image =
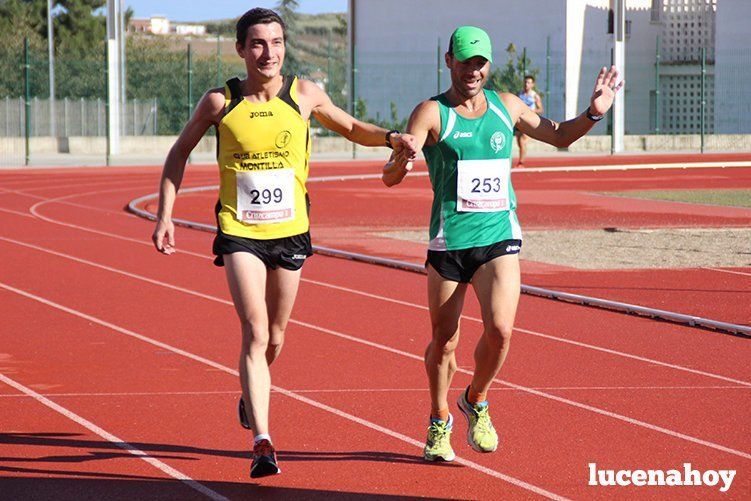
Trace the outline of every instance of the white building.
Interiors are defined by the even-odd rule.
[[[390,102],[395,102],[400,115],[406,117],[418,102],[447,89],[449,80],[443,59],[451,32],[459,25],[475,25],[486,29],[494,43],[494,68],[503,67],[507,61],[506,47],[513,42],[519,54],[524,47],[533,69],[538,69],[537,88],[547,94],[543,101],[549,104],[544,114],[556,120],[573,118],[587,107],[597,71],[612,62],[613,36],[607,32],[610,0],[477,0],[466,2],[451,0],[349,0],[349,20],[351,55],[354,66],[354,95],[366,101],[369,116],[390,116]],[[721,63],[722,55],[715,56],[715,35],[741,48],[744,37],[748,39],[748,28],[742,25],[749,19],[750,0],[722,0],[716,19],[717,0],[626,0],[626,63],[625,124],[626,134],[654,132],[657,102],[659,98],[661,130],[665,132],[695,132],[698,125],[700,62],[696,57],[701,46],[706,46],[710,54],[705,91],[709,102],[714,94],[714,62]],[[655,93],[657,79],[655,62],[658,36],[661,40],[660,94]],[[714,127],[713,103],[707,106],[706,122],[708,131]],[[732,4],[728,11],[734,22],[727,22],[722,10],[726,4]],[[604,121],[595,128],[595,133],[607,133]],[[680,93],[680,113],[677,105]]]
[[[153,16],[150,18],[151,26],[151,32],[155,34],[168,34],[170,31],[170,22],[168,18],[164,16]]]
[[[751,0],[720,0],[716,15],[714,90],[714,130],[718,133],[751,133],[751,86],[747,83],[751,82],[751,30],[748,25],[751,18]]]
[[[141,19],[135,18],[130,20],[128,27],[128,32],[134,32],[149,33],[161,35],[175,34],[180,35],[192,35],[201,36],[206,34],[206,25],[190,23],[172,23],[166,16],[156,15],[148,19]]]
[[[156,15],[148,19],[134,18],[129,21],[128,30],[130,32],[144,32],[156,34],[170,34],[170,21],[166,16]]]
[[[179,35],[194,35],[201,36],[206,34],[206,26],[197,24],[177,23],[174,26],[174,32]]]

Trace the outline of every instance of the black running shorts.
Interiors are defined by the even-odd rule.
[[[484,264],[499,256],[519,253],[523,242],[517,239],[508,239],[486,246],[450,251],[435,251],[429,250],[426,262],[426,267],[428,263],[445,279],[457,282],[469,283],[477,269]]]
[[[282,268],[294,271],[299,270],[303,265],[306,259],[313,254],[310,236],[309,232],[283,238],[263,240],[240,237],[224,234],[219,230],[213,242],[213,252],[216,256],[213,263],[217,266],[224,266],[223,255],[238,252],[248,252],[259,258],[267,268],[272,269]]]

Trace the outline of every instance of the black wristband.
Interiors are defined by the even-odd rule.
[[[385,136],[385,140],[386,146],[392,149],[393,149],[393,147],[390,141],[390,139],[391,135],[395,133],[400,134],[400,130],[394,129],[389,131],[388,131]]]
[[[594,122],[597,122],[603,119],[605,115],[592,115],[591,111],[589,106],[586,111],[586,115],[588,119]]]

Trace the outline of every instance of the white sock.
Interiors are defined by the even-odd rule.
[[[261,440],[268,440],[271,444],[271,438],[269,434],[259,434],[254,437],[254,445],[258,444]]]

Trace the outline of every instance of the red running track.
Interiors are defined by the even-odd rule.
[[[0,307],[3,320],[0,375],[16,385],[0,384],[0,450],[3,494],[9,497],[81,497],[198,499],[203,497],[344,499],[359,496],[378,498],[527,499],[536,493],[571,498],[747,498],[751,487],[751,438],[747,432],[751,394],[748,340],[524,296],[521,301],[513,349],[492,396],[493,414],[503,439],[500,452],[482,456],[463,444],[461,422],[452,440],[462,463],[431,465],[420,460],[428,402],[421,357],[429,333],[423,276],[317,256],[308,263],[282,357],[273,368],[272,424],[284,474],[255,483],[247,479],[249,435],[236,423],[238,329],[221,271],[209,263],[210,234],[179,230],[179,253],[166,259],[151,249],[148,239],[153,225],[121,211],[129,199],[155,189],[159,173],[154,169],[106,171],[65,171],[63,180],[48,172],[42,178],[0,174],[0,256]],[[588,487],[587,463],[618,469],[680,468],[687,461],[698,469],[736,469],[738,477],[725,495],[715,487]],[[468,297],[453,398],[469,380],[480,308]],[[40,393],[70,413],[66,417],[21,391]],[[186,185],[207,183],[200,175],[186,178]],[[132,454],[137,449],[156,462],[148,463]],[[114,444],[101,435],[127,442]]]
[[[626,229],[677,227],[725,228],[751,226],[751,209],[607,196],[607,192],[650,189],[751,189],[751,168],[714,168],[583,172],[516,172],[514,182],[519,201],[519,215],[523,228],[528,230],[621,228]],[[584,270],[523,260],[523,279],[526,284],[746,325],[751,324],[751,311],[745,306],[751,303],[751,259],[746,267],[730,268]],[[385,190],[378,179],[337,181],[310,184],[314,242],[319,245],[418,263],[424,262],[425,243],[400,240],[386,234],[398,229],[417,230],[425,235],[432,194],[427,177],[413,176],[396,188]],[[175,211],[185,219],[212,224],[216,192],[188,193],[182,196]],[[342,165],[313,166],[315,176],[343,175]],[[354,164],[349,174],[377,173],[375,163]],[[210,172],[200,170],[194,174],[201,179],[208,175],[207,185],[215,184]],[[153,202],[143,207],[153,212],[157,209]]]

